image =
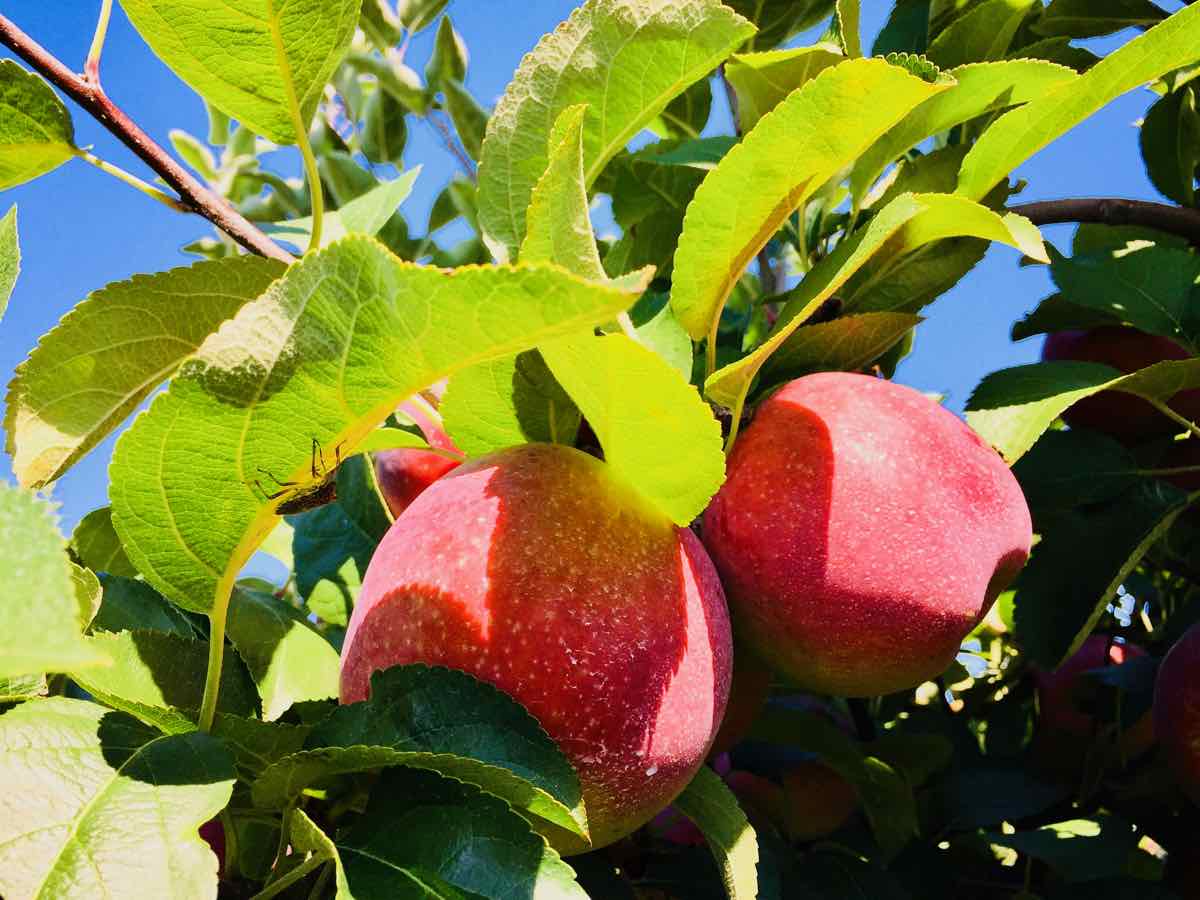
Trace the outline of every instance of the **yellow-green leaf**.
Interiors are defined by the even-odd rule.
[[[735,54],[726,62],[724,69],[726,79],[736,89],[739,126],[746,133],[767,113],[788,95],[826,69],[844,60],[845,56],[835,44],[824,42],[805,47],[749,53]]]
[[[0,190],[11,188],[51,171],[75,155],[73,125],[67,109],[52,88],[39,76],[27,71],[13,60],[0,60]]]
[[[848,60],[823,72],[777,106],[706,177],[687,210],[682,237],[676,254],[671,304],[677,318],[695,340],[709,335],[715,328],[728,295],[747,264],[796,208],[853,160],[912,109],[945,88],[926,82],[880,59]]]
[[[676,800],[674,805],[695,824],[704,835],[717,863],[728,897],[732,900],[756,900],[759,888],[757,868],[759,857],[757,836],[732,792],[709,767],[701,767],[694,779]]]
[[[1121,95],[1166,73],[1200,59],[1200,5],[1193,4],[1179,11],[1112,53],[1079,77],[1004,115],[987,129],[964,160],[956,193],[974,199],[981,198],[1018,166],[1060,136]]]

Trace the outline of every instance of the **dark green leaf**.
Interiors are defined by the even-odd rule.
[[[934,789],[934,800],[938,813],[949,829],[966,830],[1020,820],[1044,812],[1069,796],[1071,786],[1059,783],[1043,782],[1024,769],[990,765],[985,767],[969,768],[954,772],[938,781]]]
[[[1047,36],[1066,36],[1076,38],[1087,38],[1101,36],[1132,27],[1149,27],[1166,18],[1168,13],[1149,0],[1052,0],[1041,17],[1033,26],[1035,32]]]
[[[1160,481],[1151,480],[1139,483],[1104,509],[1088,511],[1081,521],[1043,536],[1018,582],[1014,613],[1016,636],[1035,663],[1052,670],[1079,648],[1115,595],[1119,586],[1157,539],[1161,537],[1188,504],[1187,496],[1179,489]]]
[[[886,23],[879,33],[872,48],[872,54],[877,56],[897,52],[924,54],[927,48],[931,0],[897,0]]]
[[[695,83],[671,102],[655,122],[647,126],[664,138],[698,138],[704,129],[710,117],[712,102],[712,90],[709,78]]]
[[[1197,109],[1195,87],[1187,85],[1158,100],[1146,114],[1140,134],[1140,145],[1147,173],[1157,189],[1168,198],[1184,206],[1195,206],[1195,183],[1200,161],[1200,113]]]
[[[750,50],[768,50],[783,43],[796,34],[819,23],[834,12],[834,0],[730,0],[729,6],[758,26],[758,32],[748,39],[743,49]]]
[[[754,900],[758,895],[758,876],[757,867],[759,856],[757,837],[732,792],[715,772],[703,765],[688,786],[674,802],[675,807],[692,821],[703,834],[716,860],[730,900]]]
[[[851,371],[862,368],[878,358],[923,320],[919,315],[883,312],[843,316],[828,322],[805,326],[796,330],[769,359],[763,370],[763,378],[781,381],[809,372],[820,371]]]
[[[1010,334],[1014,341],[1064,330],[1087,329],[1100,326],[1121,324],[1121,318],[1112,312],[1078,305],[1065,299],[1061,293],[1056,293],[1042,300],[1036,308],[1014,324]]]
[[[796,872],[794,889],[800,892],[798,896],[815,900],[848,900],[852,898],[868,900],[912,900],[911,895],[886,871],[846,851],[833,847],[807,854]]]
[[[255,803],[264,806],[281,806],[313,782],[333,775],[397,765],[431,769],[477,785],[507,800],[523,815],[532,816],[578,834],[586,834],[579,783],[569,763],[537,723],[522,707],[502,692],[459,671],[414,664],[373,674],[370,699],[337,709],[311,732],[301,753],[285,758],[267,770],[254,786]]]
[[[368,100],[364,111],[362,129],[362,152],[372,163],[400,165],[407,140],[406,111],[391,95],[384,91],[376,91]]]
[[[1084,430],[1049,431],[1013,467],[1029,505],[1035,509],[1057,509],[1070,508],[1109,500],[1133,486],[1140,479],[1138,463],[1128,449],[1107,436]]]
[[[274,721],[296,702],[338,697],[338,652],[305,618],[302,612],[270,594],[238,588],[234,592],[228,615],[227,635],[247,666],[262,701],[262,715],[265,720]]]
[[[102,574],[101,581],[103,591],[100,609],[92,622],[92,631],[117,632],[144,629],[166,632],[190,640],[204,639],[205,635],[191,616],[169,602],[145,582],[111,574]]]
[[[449,16],[444,16],[439,23],[433,52],[425,70],[425,79],[431,89],[436,89],[449,80],[465,83],[468,63],[467,48],[453,27]]]
[[[1070,820],[1043,826],[1035,830],[1011,834],[992,832],[986,836],[991,843],[1009,847],[1048,864],[1055,871],[1071,882],[1088,881],[1124,873],[1127,869],[1129,857],[1136,849],[1140,835],[1132,825],[1114,816],[1099,815],[1093,818]]]
[[[517,897],[551,897],[563,900],[587,900],[570,867],[501,800],[469,785],[426,771],[398,767],[384,775],[362,817],[345,833],[337,836],[336,843],[347,886],[356,900],[464,900],[468,897],[501,900]],[[405,803],[396,803],[395,797],[405,797]]]
[[[125,555],[111,522],[111,508],[106,506],[89,512],[77,525],[71,537],[70,549],[84,566],[96,572],[128,577],[134,577],[138,574]]]

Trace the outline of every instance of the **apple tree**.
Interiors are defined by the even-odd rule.
[[[495,105],[466,88],[470,57],[447,0],[119,0],[140,38],[207,106],[210,130],[158,142],[103,87],[101,62],[114,0],[70,11],[99,24],[80,72],[0,12],[0,190],[85,162],[198,223],[188,264],[97,287],[30,348],[5,393],[3,425],[15,483],[0,487],[0,896],[23,898],[794,898],[1191,898],[1200,836],[1200,511],[1200,112],[1200,4],[1123,0],[897,0],[867,47],[860,0],[587,0],[530,48]],[[969,275],[992,244],[1007,246],[1010,265],[1045,266],[1056,291],[1013,308],[1012,339],[1046,336],[1042,360],[985,376],[959,415],[895,379],[935,301]],[[1015,169],[1114,100],[1141,88],[1153,99],[1134,134],[1159,202],[1107,196],[1024,202]],[[57,479],[114,434],[107,499],[64,535],[52,492]],[[422,222],[404,204],[422,174],[405,149],[417,123],[432,125],[457,169]],[[139,158],[138,175],[77,144],[73,121],[90,115]],[[16,206],[0,220],[0,317],[20,276]],[[1050,244],[1040,226],[1073,223],[1069,244]]]

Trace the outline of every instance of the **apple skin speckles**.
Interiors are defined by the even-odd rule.
[[[910,688],[941,673],[952,662],[960,644],[1028,559],[1032,540],[1030,514],[1019,486],[999,456],[958,418],[913,389],[859,374],[831,372],[797,378],[769,397],[737,441],[727,464],[727,480],[703,516],[703,537],[728,593],[736,633],[764,660],[810,692],[846,696],[874,696]]]
[[[372,670],[421,661],[467,671],[511,694],[538,719],[579,771],[594,847],[604,846],[632,832],[670,803],[690,780],[705,757],[722,718],[729,690],[732,650],[728,614],[717,573],[695,534],[677,527],[616,479],[605,464],[570,447],[531,443],[472,460],[430,485],[394,523],[370,563],[344,644],[341,677],[342,702],[365,699]],[[584,850],[555,835],[556,848],[568,853]]]

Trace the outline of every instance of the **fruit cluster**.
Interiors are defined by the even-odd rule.
[[[1018,483],[998,455],[953,414],[911,388],[861,374],[820,373],[793,380],[763,401],[730,454],[726,482],[694,528],[677,527],[593,456],[563,445],[526,444],[470,460],[444,475],[440,466],[416,472],[418,457],[381,454],[376,467],[382,488],[403,484],[387,501],[398,517],[371,560],[342,651],[341,701],[363,700],[373,671],[415,661],[461,669],[510,693],[534,715],[579,771],[594,847],[610,844],[650,821],[678,795],[712,751],[732,747],[766,700],[772,672],[798,690],[841,697],[877,696],[914,687],[939,675],[1028,558],[1032,539],[1030,515]],[[771,782],[734,772],[731,782],[787,833],[802,840],[837,827],[853,810],[853,792],[828,768],[801,759]],[[816,829],[796,799],[821,793],[840,798],[828,823]],[[738,688],[728,710],[737,636]],[[582,849],[560,835],[548,836],[567,853]],[[430,486],[413,499],[420,479]]]

